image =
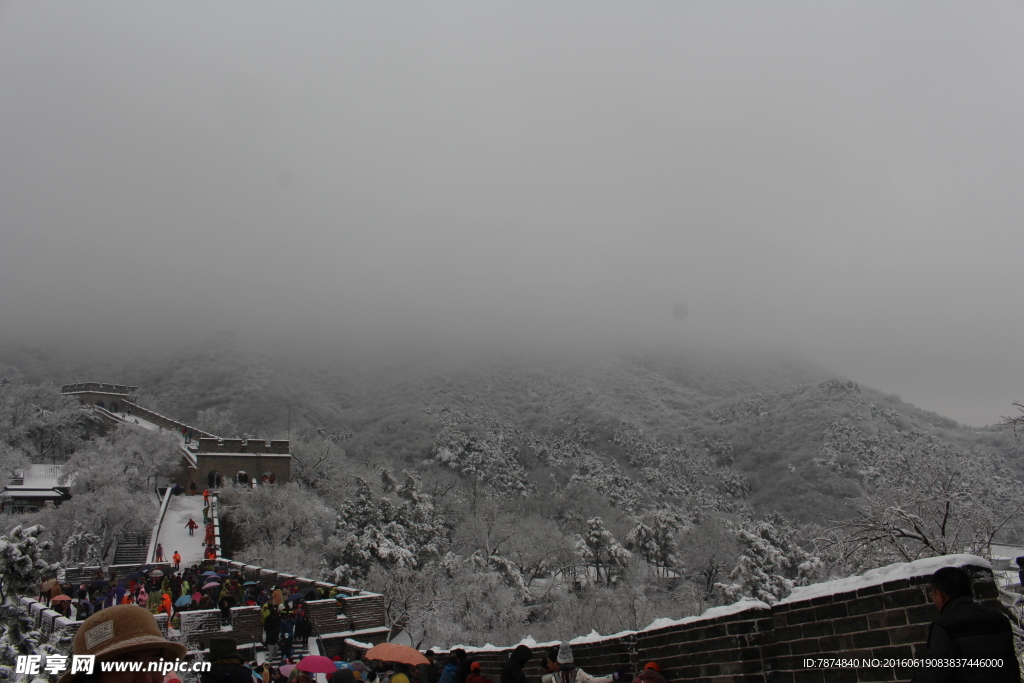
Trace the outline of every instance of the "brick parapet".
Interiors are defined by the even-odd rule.
[[[614,671],[637,672],[645,661],[658,660],[664,675],[674,683],[686,681],[749,683],[780,683],[908,680],[914,672],[908,670],[872,668],[817,670],[804,667],[804,658],[873,659],[922,657],[929,622],[938,615],[930,596],[930,573],[771,606],[757,605],[713,618],[688,619],[660,627],[574,643],[572,647],[577,665],[593,675],[606,675]],[[975,599],[998,608],[998,590],[990,569],[968,564],[963,568],[971,575]],[[496,681],[513,647],[466,650],[481,662],[482,674]],[[539,675],[544,653],[552,644],[532,646],[533,657],[524,670],[529,679]],[[360,653],[359,638],[348,640],[348,651],[337,653],[349,657]]]

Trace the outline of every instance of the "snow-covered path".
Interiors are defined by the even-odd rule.
[[[204,532],[202,516],[203,499],[201,495],[192,496],[183,494],[170,498],[163,522],[159,531],[157,542],[162,544],[165,557],[169,562],[176,549],[182,555],[182,565],[188,566],[202,561]],[[189,536],[186,524],[191,517],[199,527],[193,536]]]

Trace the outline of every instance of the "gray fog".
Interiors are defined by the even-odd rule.
[[[1024,2],[778,3],[588,2],[0,3],[0,339],[17,341],[108,340],[111,346],[186,343],[226,329],[245,335],[357,345],[465,345],[722,347],[784,350],[970,425],[996,422],[1024,392],[1024,311],[1020,273],[1024,238]]]

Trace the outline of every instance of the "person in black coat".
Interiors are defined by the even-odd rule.
[[[941,614],[930,624],[925,659],[1002,659],[1002,667],[928,667],[919,669],[914,679],[915,683],[1020,683],[1020,673],[1009,620],[999,612],[974,602],[969,575],[963,569],[946,567],[935,572],[932,579],[932,599]]]
[[[516,647],[510,655],[509,659],[501,670],[500,683],[527,683],[527,679],[523,669],[524,665],[531,659],[532,653],[529,647],[521,644]]]
[[[458,662],[455,673],[455,683],[465,683],[467,677],[471,669],[471,664],[475,661],[472,657],[468,656],[466,652],[460,648],[452,651],[452,654],[456,656]]]
[[[276,606],[272,606],[263,624],[265,635],[265,643],[268,648],[268,656],[271,661],[276,661],[278,654],[278,647],[280,636],[280,632],[281,618],[277,611]]]
[[[437,683],[438,677],[438,672],[436,668],[434,660],[435,656],[433,650],[427,650],[424,654],[429,663],[425,664],[417,665],[418,683]]]

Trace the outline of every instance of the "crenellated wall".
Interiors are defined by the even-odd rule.
[[[656,660],[667,679],[673,683],[696,681],[712,683],[823,683],[835,681],[902,681],[911,678],[911,670],[870,666],[824,669],[805,666],[805,658],[873,659],[922,657],[929,622],[939,614],[930,599],[930,577],[940,566],[961,566],[971,575],[975,599],[999,608],[998,592],[988,561],[968,555],[954,555],[883,567],[860,576],[796,589],[790,597],[772,606],[754,600],[708,610],[704,615],[677,620],[659,619],[640,632],[629,631],[604,637],[595,634],[570,641],[578,665],[589,673],[603,676],[617,670],[634,673],[647,661]],[[496,681],[513,647],[463,648],[481,662],[484,675]],[[535,654],[525,669],[529,680],[541,675],[542,654],[555,643],[539,644],[526,640]],[[360,655],[370,645],[350,636],[333,653],[348,658]]]

